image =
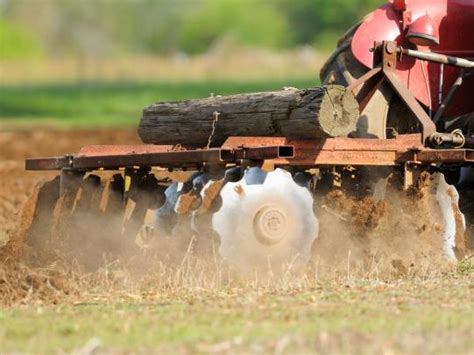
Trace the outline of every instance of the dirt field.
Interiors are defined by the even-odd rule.
[[[419,226],[418,239],[429,238],[430,231],[437,229],[416,212],[414,206],[401,204],[399,218],[380,225],[376,236],[380,237],[395,229],[404,237],[391,240],[389,247],[376,238],[370,242],[381,250],[382,259],[372,258],[373,263],[362,273],[357,273],[351,260],[362,255],[366,249],[357,247],[358,239],[351,238],[357,231],[342,230],[337,238],[323,239],[315,247],[326,251],[317,253],[323,265],[316,263],[305,275],[243,279],[232,274],[217,261],[209,263],[183,255],[177,268],[170,269],[155,259],[139,259],[126,264],[116,263],[105,266],[96,272],[81,272],[73,265],[57,258],[36,268],[25,265],[26,261],[3,257],[0,272],[0,352],[127,352],[131,351],[228,353],[243,352],[283,353],[306,352],[339,353],[471,353],[474,346],[474,267],[470,261],[447,265],[434,264],[425,249],[421,262],[416,246],[406,243],[407,231],[400,222]],[[134,130],[64,131],[40,130],[0,131],[0,240],[5,241],[13,235],[20,222],[20,209],[32,192],[36,183],[53,177],[56,173],[24,172],[25,157],[57,155],[74,152],[86,144],[112,144],[139,143]],[[365,202],[363,206],[368,212],[345,216],[364,226],[373,226],[384,207]],[[360,206],[340,195],[327,202],[328,208],[336,209],[340,205],[358,212]],[[327,215],[327,225],[339,225],[341,216]],[[384,262],[393,266],[389,273],[381,272]],[[347,256],[348,243],[358,252]],[[321,232],[331,234],[330,228]]]

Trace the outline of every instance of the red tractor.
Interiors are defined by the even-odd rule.
[[[269,265],[291,264],[298,268],[309,262],[315,239],[338,228],[333,219],[323,218],[321,214],[328,213],[324,202],[343,193],[359,200],[387,201],[393,214],[400,208],[412,208],[411,214],[424,218],[424,214],[436,215],[437,227],[433,229],[429,221],[408,231],[407,223],[393,227],[415,235],[427,230],[447,259],[461,258],[472,247],[474,180],[474,63],[474,0],[393,0],[366,16],[363,21],[349,30],[338,43],[338,47],[321,70],[321,83],[342,85],[357,98],[359,113],[356,130],[344,137],[326,137],[312,140],[283,137],[258,137],[250,133],[227,137],[225,144],[198,149],[183,149],[184,143],[176,140],[175,145],[103,146],[84,147],[78,154],[59,157],[27,159],[26,170],[61,170],[60,177],[43,185],[35,194],[36,208],[27,238],[34,247],[41,249],[57,234],[90,257],[115,252],[117,241],[131,250],[136,248],[135,236],[153,234],[157,239],[178,238],[191,233],[199,240],[211,239],[218,243],[221,257],[243,270]],[[350,222],[352,212],[338,216],[342,224]],[[116,171],[112,178],[105,180],[103,171]],[[429,188],[419,195],[412,193],[427,184]],[[397,204],[393,201],[397,190]],[[399,201],[409,199],[411,204]]]

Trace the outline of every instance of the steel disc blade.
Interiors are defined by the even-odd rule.
[[[175,205],[179,196],[179,191],[181,188],[182,184],[174,182],[166,189],[164,193],[166,199],[164,204],[154,212],[153,225],[156,229],[163,231],[165,234],[170,235],[174,226],[175,226],[177,219],[177,215],[175,211]]]
[[[438,203],[442,220],[441,222],[443,227],[441,235],[441,240],[444,254],[451,260],[455,261],[456,259],[455,251],[457,247],[457,238],[461,237],[463,239],[466,226],[464,215],[462,213],[459,208],[459,194],[455,187],[447,183],[443,175],[440,174],[436,192],[436,199]]]
[[[248,179],[244,178],[236,183],[227,183],[221,191],[222,205],[221,209],[214,214],[212,221],[214,229],[220,236],[220,255],[243,271],[248,271],[264,268],[268,266],[277,267],[286,264],[298,268],[306,264],[311,257],[311,246],[318,233],[318,222],[313,213],[313,200],[309,191],[305,188],[298,186],[287,171],[279,169],[267,174],[252,167],[250,171],[251,177]],[[264,182],[260,184],[248,184],[256,181],[255,177],[265,176]]]

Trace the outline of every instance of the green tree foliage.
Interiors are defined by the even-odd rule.
[[[2,53],[36,53],[37,46],[28,33],[35,33],[48,55],[69,55],[79,57],[88,57],[143,53],[148,54],[169,54],[184,52],[192,54],[205,52],[209,47],[225,38],[241,44],[271,48],[281,48],[309,44],[325,49],[335,46],[338,37],[370,11],[384,3],[384,0],[0,0],[0,17],[9,25],[3,25]]]
[[[292,30],[294,44],[304,44],[309,43],[318,44],[323,47],[334,47],[338,38],[348,29],[359,22],[366,14],[382,5],[386,1],[380,0],[276,0],[279,9],[286,14]]]
[[[289,45],[289,28],[285,16],[269,2],[258,0],[204,0],[197,11],[188,13],[179,32],[178,42],[181,49],[190,53],[203,52],[218,39],[224,36],[231,37],[238,42],[252,45],[279,48]]]
[[[36,38],[23,27],[17,26],[4,20],[0,19],[0,60],[16,60],[37,58],[42,56],[42,50]]]
[[[197,12],[199,8],[199,1],[165,0],[140,0],[126,2],[125,5],[129,7],[127,15],[120,23],[126,22],[127,26],[119,26],[121,29],[121,38],[132,45],[134,50],[141,52],[158,53],[163,54],[176,52],[182,50],[178,39],[183,26],[189,15]],[[138,30],[130,30],[134,28]]]

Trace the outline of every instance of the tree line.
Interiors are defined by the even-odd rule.
[[[221,40],[242,45],[281,49],[310,44],[318,49],[328,50],[334,47],[339,36],[356,23],[367,13],[384,3],[384,0],[0,0],[0,58],[38,56],[117,56],[131,54],[155,54],[164,55],[180,53],[191,55],[205,52]]]

